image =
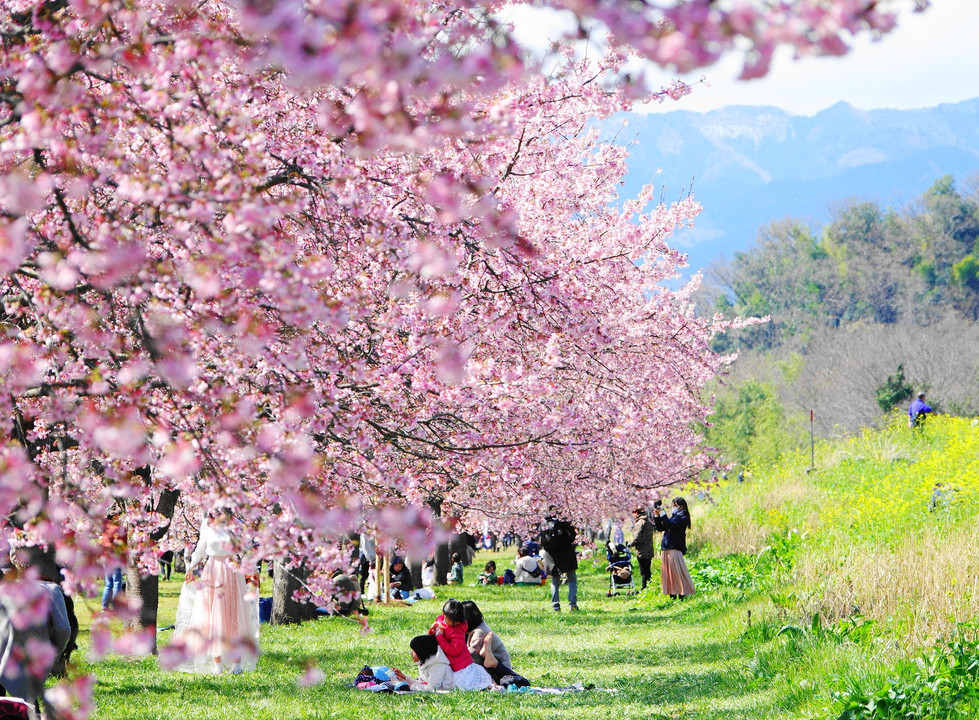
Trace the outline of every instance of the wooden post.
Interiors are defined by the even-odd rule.
[[[391,555],[385,552],[384,559],[384,573],[383,577],[384,585],[384,602],[389,603],[391,599],[390,571],[391,569]]]
[[[383,603],[388,603],[390,600],[390,559],[387,553],[383,553],[379,551],[376,556],[375,569],[377,576],[377,585],[379,596],[378,600]]]
[[[811,461],[809,470],[810,472],[815,470],[814,457],[814,413],[812,409],[810,411],[810,429],[811,451]]]

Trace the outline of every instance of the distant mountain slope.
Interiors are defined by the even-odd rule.
[[[690,255],[692,269],[699,269],[723,253],[728,256],[753,244],[758,227],[787,215],[820,224],[828,218],[830,208],[846,198],[856,197],[899,206],[911,201],[940,176],[952,175],[961,180],[979,170],[979,99],[925,109],[861,111],[841,102],[811,117],[794,116],[772,107],[729,107],[704,114],[679,110],[661,114],[619,116],[610,125],[620,142],[637,141],[631,155],[624,196],[633,196],[644,183],[653,182],[665,191],[665,200],[677,199],[692,184],[695,197],[706,207],[695,228],[675,238],[674,245]],[[629,121],[624,131],[617,120]]]

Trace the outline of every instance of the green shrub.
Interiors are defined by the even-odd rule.
[[[756,555],[738,553],[719,557],[703,558],[699,557],[689,562],[691,576],[696,586],[702,589],[718,587],[730,587],[742,590],[762,590],[770,587],[782,578],[792,565],[803,538],[799,533],[793,531],[784,536],[773,534],[769,536],[767,545]]]
[[[914,390],[913,385],[905,378],[903,364],[898,364],[896,375],[889,375],[886,381],[876,389],[876,401],[883,412],[887,413],[900,403],[910,399]]]
[[[839,706],[838,720],[972,720],[979,715],[979,641],[975,625],[962,625],[952,638],[916,660],[902,663],[897,669],[897,678],[873,690],[857,687],[834,696]]]

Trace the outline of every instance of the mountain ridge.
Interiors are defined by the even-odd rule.
[[[768,106],[730,106],[706,112],[679,110],[657,114],[620,113],[607,126],[623,139],[633,141],[622,197],[630,197],[653,178],[667,200],[674,199],[692,187],[694,196],[705,208],[694,228],[676,235],[673,245],[690,256],[689,275],[722,256],[752,247],[759,228],[787,216],[815,224],[827,221],[831,208],[847,198],[876,200],[885,206],[906,205],[937,179],[949,174],[961,181],[979,169],[979,98],[912,110],[861,110],[841,101],[811,116],[799,116]]]

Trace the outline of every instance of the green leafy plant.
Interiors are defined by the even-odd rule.
[[[914,389],[912,385],[905,377],[903,365],[899,363],[896,373],[888,376],[886,381],[876,389],[876,401],[883,412],[889,412],[897,405],[911,397]]]
[[[897,667],[897,678],[875,689],[856,688],[833,695],[839,706],[838,720],[971,720],[979,715],[979,635],[975,624],[960,625],[953,636],[930,652],[912,661],[903,663]]]
[[[838,642],[851,642],[857,644],[868,642],[873,636],[874,630],[874,622],[863,617],[858,614],[829,625],[824,626],[820,614],[814,613],[807,625],[786,624],[781,627],[775,636],[808,637],[820,640],[832,640]],[[797,605],[794,593],[789,593],[788,596],[779,597],[777,602],[775,594],[772,598],[777,607],[784,607],[788,609]]]
[[[803,535],[794,530],[783,536],[775,533],[769,536],[767,545],[756,555],[736,553],[720,557],[697,558],[689,562],[691,575],[696,585],[702,589],[718,587],[728,587],[744,590],[754,589],[761,590],[774,586],[783,573],[791,569],[795,555],[803,539]]]

